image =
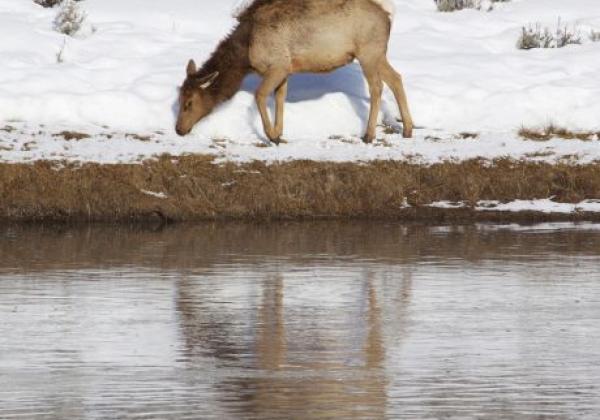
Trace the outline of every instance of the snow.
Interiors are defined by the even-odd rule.
[[[547,199],[527,200],[517,200],[506,203],[502,203],[494,200],[486,200],[480,201],[474,206],[474,210],[479,211],[514,212],[522,212],[527,211],[551,214],[569,214],[585,212],[595,213],[600,212],[600,200],[585,200],[579,203],[562,203],[553,201],[551,197]],[[467,204],[463,202],[455,202],[442,201],[429,204],[429,207],[445,209],[454,209],[467,208]]]
[[[168,197],[165,193],[161,192],[155,192],[147,190],[142,190],[144,189],[140,190],[143,194],[151,196],[155,198],[163,199],[167,199]]]
[[[376,144],[364,145],[360,140],[366,125],[369,97],[357,63],[327,75],[298,74],[292,78],[286,107],[284,137],[288,143],[268,148],[252,95],[259,79],[250,75],[240,92],[182,139],[174,133],[178,84],[182,82],[189,57],[202,63],[236,22],[232,14],[240,4],[239,0],[172,0],[168,2],[143,0],[87,0],[78,4],[87,16],[87,23],[92,29],[74,37],[66,37],[53,30],[57,9],[45,9],[28,0],[1,0],[0,5],[0,137],[0,162],[29,162],[41,159],[105,162],[135,162],[161,154],[209,153],[231,161],[308,159],[338,161],[385,159],[406,159],[426,163],[448,160],[507,157],[554,162],[586,163],[600,160],[598,141],[552,139],[547,142],[524,141],[515,134],[521,126],[534,127],[551,123],[573,129],[600,131],[600,86],[597,75],[600,62],[600,44],[586,40],[591,29],[600,30],[600,11],[595,0],[517,0],[497,4],[492,12],[469,10],[451,13],[436,12],[434,1],[386,0],[397,9],[388,53],[391,63],[402,73],[417,126],[414,139],[403,139],[380,126]],[[560,16],[562,22],[581,31],[585,43],[560,49],[521,51],[515,47],[522,26],[534,22],[554,29]],[[401,127],[393,95],[385,89],[381,121],[397,132]],[[92,134],[91,138],[70,142],[54,135],[66,129]],[[467,131],[480,134],[476,139],[464,139],[456,134]],[[134,133],[152,139],[142,141],[127,134]],[[10,132],[2,129],[3,125],[16,128]]]
[[[575,223],[571,222],[550,222],[548,223],[538,223],[530,225],[524,225],[512,223],[503,225],[495,224],[478,224],[477,227],[479,231],[486,232],[509,231],[524,233],[538,233],[578,231],[583,231],[591,233],[600,231],[600,224],[592,222],[579,222]]]

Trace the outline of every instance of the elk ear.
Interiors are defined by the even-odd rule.
[[[197,72],[197,67],[195,61],[192,59],[190,59],[187,66],[187,75],[190,76],[191,76]]]
[[[200,87],[204,90],[208,88],[212,85],[219,75],[219,71],[216,71],[202,79]]]

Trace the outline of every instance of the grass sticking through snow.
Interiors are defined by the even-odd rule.
[[[548,126],[540,129],[530,128],[526,128],[524,127],[519,130],[519,134],[523,139],[535,141],[547,141],[553,138],[558,138],[568,140],[580,140],[585,141],[600,140],[600,132],[586,131],[573,131],[551,125]]]

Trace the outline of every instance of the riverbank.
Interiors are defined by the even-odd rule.
[[[343,163],[308,161],[291,161],[278,163],[252,162],[247,163],[217,162],[214,156],[199,155],[178,157],[164,155],[159,158],[136,164],[71,163],[58,161],[40,161],[30,164],[0,164],[0,219],[6,222],[137,222],[155,220],[166,222],[180,222],[214,220],[242,220],[251,221],[278,220],[367,218],[438,223],[462,223],[479,221],[522,222],[573,220],[600,221],[600,164],[571,164],[518,161],[508,159],[449,162],[424,165],[400,161],[376,161],[360,163]]]

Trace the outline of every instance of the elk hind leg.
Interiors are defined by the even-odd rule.
[[[407,98],[404,88],[402,78],[400,74],[396,72],[387,59],[384,59],[381,64],[380,69],[381,75],[384,81],[390,88],[393,92],[399,107],[403,123],[403,138],[411,138],[413,129],[413,121],[409,110]]]

